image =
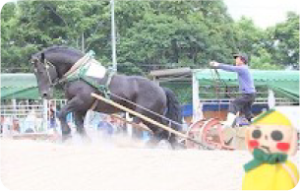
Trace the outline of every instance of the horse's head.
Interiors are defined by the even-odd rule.
[[[55,85],[58,79],[58,75],[56,69],[56,67],[45,58],[45,54],[42,52],[43,53],[33,55],[30,60],[33,65],[34,69],[34,73],[36,77],[40,94],[43,98],[49,99],[53,97],[53,88]]]
[[[63,78],[65,73],[84,55],[81,51],[71,48],[63,46],[53,46],[45,49],[31,56],[31,61],[34,67],[34,73],[37,80],[40,93],[43,98],[52,98],[53,94],[53,88],[59,81],[59,79]]]

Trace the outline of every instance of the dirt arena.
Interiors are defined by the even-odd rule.
[[[112,143],[97,142],[92,144],[76,143],[63,144],[41,141],[19,140],[14,140],[1,138],[1,179],[2,183],[6,188],[22,190],[26,189],[35,190],[120,190],[235,190],[241,189],[242,179],[244,174],[243,165],[253,157],[246,151],[215,151],[193,150],[184,150],[176,151],[164,149],[151,149],[143,147],[141,143],[135,142],[124,138],[116,140]],[[296,163],[299,170],[299,162],[295,156],[291,160]]]

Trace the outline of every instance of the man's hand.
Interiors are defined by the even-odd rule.
[[[212,67],[217,67],[221,64],[215,61],[212,61],[208,64]]]

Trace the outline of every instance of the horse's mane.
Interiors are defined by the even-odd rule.
[[[84,55],[84,53],[78,50],[67,46],[55,45],[54,46],[48,47],[44,49],[39,52],[36,53],[32,56],[39,56],[43,53],[45,54],[50,53],[61,52],[63,51],[69,53],[67,54],[71,54],[80,55],[78,56]]]

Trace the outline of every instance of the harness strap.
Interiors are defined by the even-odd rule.
[[[82,72],[80,72],[77,79],[81,79],[93,87],[97,89],[102,93],[104,94],[105,98],[110,99],[110,94],[109,87],[112,77],[115,74],[112,72],[107,72],[108,74],[108,78],[105,84],[104,85],[102,84],[98,84],[95,80],[88,78],[84,75],[84,71]]]
[[[69,76],[75,72],[79,67],[88,63],[89,63],[89,60],[93,59],[91,54],[93,53],[89,53],[87,54],[81,58],[73,65],[69,71],[64,74],[63,78],[68,78],[68,76]]]
[[[97,83],[96,80],[91,79],[87,77],[85,75],[89,67],[92,63],[97,63],[97,62],[93,57],[94,52],[89,51],[91,52],[88,53],[76,62],[71,68],[63,77],[59,82],[60,83],[64,82],[65,81],[72,82],[70,81],[80,80],[80,79],[84,81],[88,84],[97,89],[101,92],[104,93],[105,96],[108,100],[110,98],[109,94],[110,94],[109,90],[108,86],[109,87],[111,80],[114,74],[114,72],[110,70],[107,70],[107,75],[108,75],[106,83],[104,85],[100,84]]]
[[[107,72],[108,72],[108,78],[106,82],[106,87],[108,88],[111,82],[112,78],[115,73],[114,71],[109,69]]]

